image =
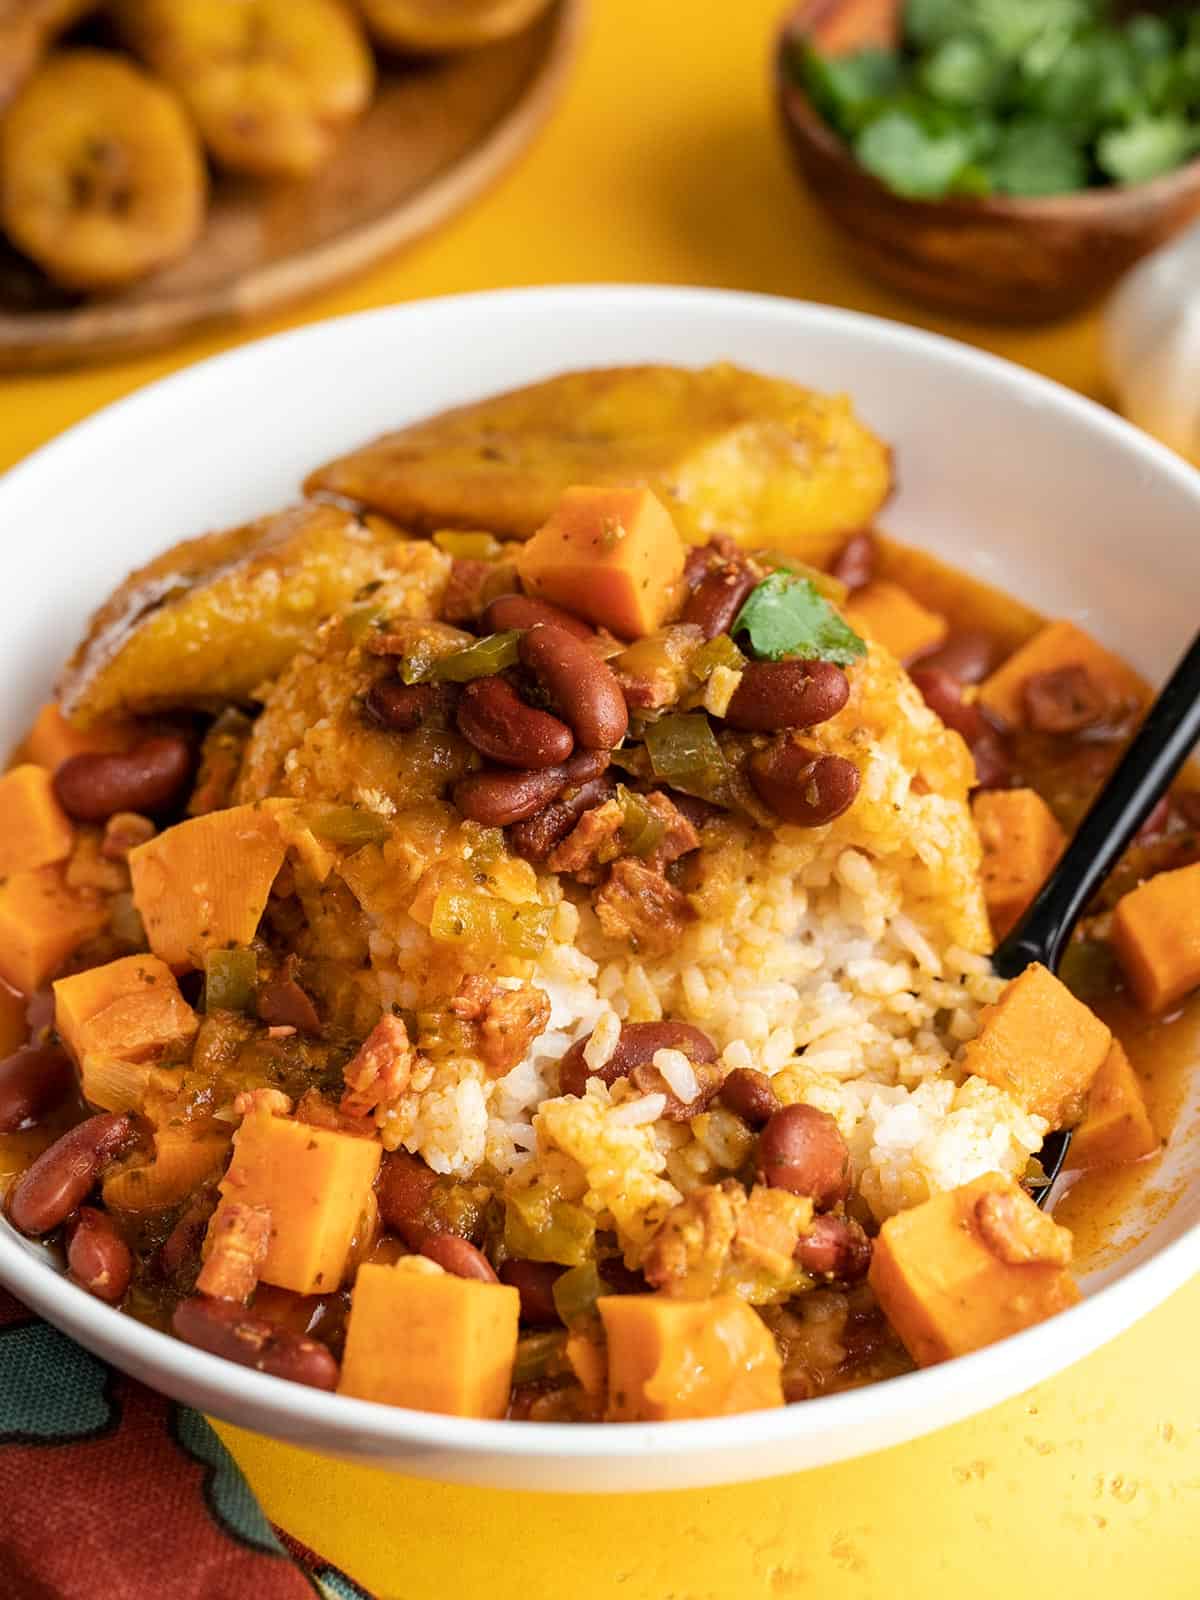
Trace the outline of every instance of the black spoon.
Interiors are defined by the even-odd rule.
[[[1199,633],[1158,695],[1131,744],[1088,811],[1059,862],[1021,920],[997,947],[992,959],[996,974],[1009,980],[1037,961],[1056,973],[1075,926],[1084,909],[1186,761],[1200,738],[1200,637]],[[1070,1129],[1049,1134],[1038,1157],[1047,1180],[1038,1197],[1038,1205],[1044,1202],[1063,1165],[1071,1137]]]

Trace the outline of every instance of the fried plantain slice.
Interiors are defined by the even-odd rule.
[[[264,682],[278,674],[320,621],[351,603],[360,590],[386,577],[401,540],[397,530],[376,517],[365,520],[332,505],[312,504],[295,507],[238,528],[181,542],[129,576],[93,617],[87,635],[66,667],[58,692],[64,713],[83,724],[117,710],[143,711],[185,706],[215,709],[231,701],[247,702]]]
[[[386,48],[409,53],[441,53],[473,48],[507,37],[529,26],[546,8],[550,0],[357,0],[371,34]]]
[[[205,202],[205,172],[199,144],[185,113],[170,91],[118,56],[82,50],[49,57],[19,93],[0,125],[0,219],[13,242],[58,283],[76,290],[116,290],[183,256],[202,230]]]
[[[453,410],[390,434],[315,471],[306,483],[307,492],[332,491],[411,524],[429,527],[485,528],[502,535],[527,538],[546,519],[567,487],[577,485],[649,485],[669,507],[683,536],[699,543],[720,530],[754,546],[774,545],[819,563],[833,554],[847,531],[869,524],[891,489],[889,450],[855,416],[846,396],[828,396],[722,364],[699,370],[649,366],[576,372]]]
[[[373,60],[359,21],[337,0],[116,0],[115,13],[122,36],[148,67],[169,82],[186,102],[214,159],[226,168],[263,177],[305,177],[330,157],[339,135],[368,105],[373,85]]]
[[[6,106],[35,69],[55,39],[89,11],[95,8],[96,0],[0,0],[0,108]]]

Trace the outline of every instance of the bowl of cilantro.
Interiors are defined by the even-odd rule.
[[[1200,5],[1141,8],[1104,0],[807,0],[790,14],[780,33],[775,64],[779,109],[795,159],[813,194],[842,229],[864,267],[889,285],[931,304],[966,314],[1015,321],[1045,321],[1072,312],[1103,293],[1135,261],[1200,213]]]

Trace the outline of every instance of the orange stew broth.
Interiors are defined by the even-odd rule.
[[[858,1386],[910,1369],[912,1362],[885,1324],[866,1283],[850,1289],[815,1289],[784,1308],[768,1308],[765,1316],[784,1353],[784,1390],[788,1400]],[[1179,1118],[1191,1069],[1200,1061],[1200,995],[1165,1019],[1148,1019],[1127,997],[1107,946],[1093,941],[1075,953],[1080,995],[1106,1020],[1127,1049],[1144,1089],[1156,1130],[1165,1141]],[[903,585],[918,601],[950,619],[952,630],[982,629],[996,642],[996,666],[1042,627],[1044,619],[1028,606],[920,551],[877,534],[874,575]],[[1172,1194],[1154,1190],[1157,1163],[1153,1158],[1130,1166],[1067,1174],[1054,1215],[1075,1233],[1077,1266],[1086,1271],[1135,1243],[1126,1224],[1132,1212],[1152,1216],[1171,1203]],[[1100,738],[1022,734],[1007,743],[1013,783],[1036,789],[1068,832],[1075,826],[1127,742],[1128,728]],[[560,1351],[538,1330],[524,1330],[509,1415],[517,1419],[571,1420],[588,1414]],[[137,1272],[122,1309],[147,1323],[166,1330],[187,1274],[166,1280],[154,1259],[186,1204],[164,1213],[122,1214],[121,1227],[137,1256]],[[284,1326],[340,1348],[350,1301],[349,1291],[306,1297],[263,1284],[255,1293],[252,1308]],[[1176,813],[1168,830],[1134,846],[1101,897],[1101,910],[1149,873],[1200,859],[1197,817],[1189,825]],[[0,1192],[61,1134],[90,1113],[78,1098],[32,1131],[0,1136]],[[0,1058],[30,1038],[25,1000],[0,983]],[[317,1081],[329,1070],[329,1054],[298,1039],[289,1042],[292,1069]],[[386,1233],[359,1261],[392,1262],[407,1251],[400,1240]],[[1192,773],[1182,789],[1200,798],[1200,780]],[[521,1367],[538,1375],[521,1382]]]

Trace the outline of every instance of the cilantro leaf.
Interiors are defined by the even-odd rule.
[[[973,141],[967,131],[950,128],[943,132],[928,131],[912,112],[898,109],[884,112],[869,123],[855,141],[855,152],[861,164],[895,192],[915,198],[941,199],[950,191],[959,172],[971,162],[974,152]]]
[[[1197,130],[1191,127],[1180,117],[1165,116],[1158,118],[1145,117],[1125,128],[1112,129],[1101,135],[1097,145],[1097,162],[1105,173],[1120,184],[1135,184],[1144,182],[1173,170],[1186,160],[1197,148]]]
[[[812,581],[776,571],[758,584],[745,601],[730,632],[747,632],[754,653],[759,659],[775,660],[798,656],[805,659],[822,659],[844,667],[866,654],[867,646],[817,590]]]
[[[1003,89],[1006,72],[1005,67],[982,37],[967,34],[953,36],[940,43],[920,66],[918,76],[922,87],[932,98],[945,104],[975,109],[991,104]]]
[[[998,192],[1027,197],[1071,192],[1083,188],[1087,181],[1087,162],[1081,146],[1068,129],[1052,122],[1029,118],[1014,121],[1004,129],[987,168]]]
[[[896,52],[878,49],[866,49],[846,56],[827,57],[807,46],[803,52],[800,64],[804,86],[827,119],[844,134],[854,135],[879,107],[881,102],[897,92],[901,83],[901,65]]]

